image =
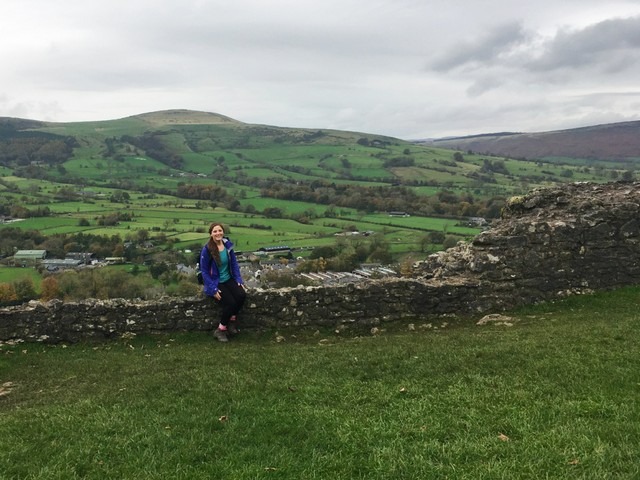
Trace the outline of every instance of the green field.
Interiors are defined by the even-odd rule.
[[[507,312],[510,325],[475,326],[476,318],[423,319],[411,331],[407,324],[386,324],[379,336],[354,327],[337,335],[333,330],[247,330],[227,344],[217,343],[206,333],[127,337],[106,343],[81,342],[73,345],[0,344],[0,470],[4,478],[44,479],[163,478],[198,479],[391,479],[453,478],[460,479],[639,479],[640,457],[636,442],[640,434],[640,405],[637,399],[640,382],[639,317],[640,291],[635,287]]]

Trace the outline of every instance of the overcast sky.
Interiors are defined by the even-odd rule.
[[[500,0],[3,0],[0,12],[0,115],[61,122],[114,119],[159,110],[182,108],[219,113],[244,122],[291,127],[331,128],[381,134],[411,139],[505,131],[544,131],[640,119],[640,0],[538,0],[534,2]]]

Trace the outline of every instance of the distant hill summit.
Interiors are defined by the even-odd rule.
[[[243,124],[241,122],[226,116],[215,113],[200,111],[196,111],[184,109],[167,110],[152,112],[136,115],[127,118],[133,118],[141,120],[154,125],[186,125],[209,124]]]
[[[119,138],[123,135],[142,135],[146,132],[163,131],[174,129],[187,130],[191,127],[206,125],[223,129],[225,133],[198,145],[189,145],[191,150],[206,151],[208,147],[216,151],[222,148],[243,148],[250,137],[254,139],[251,147],[266,146],[270,141],[279,145],[288,144],[312,143],[345,145],[355,142],[362,146],[377,146],[400,142],[400,139],[358,132],[290,127],[279,127],[246,123],[218,113],[185,109],[170,109],[139,114],[115,120],[76,122],[53,122],[0,116],[0,140],[13,141],[18,137],[40,137],[31,146],[35,148],[48,135],[58,135],[72,148],[70,137],[81,140],[91,128],[96,139],[102,142],[107,137]],[[515,159],[563,161],[570,160],[636,162],[640,161],[640,120],[563,130],[532,133],[512,132],[499,132],[460,137],[415,141],[411,143],[475,153],[484,156],[505,157]],[[200,132],[192,135],[205,135]],[[166,148],[175,149],[175,145]]]
[[[432,144],[439,147],[514,158],[545,159],[556,157],[602,160],[640,159],[640,121],[626,122],[600,125],[564,130],[535,133],[504,133],[488,134],[433,140]]]

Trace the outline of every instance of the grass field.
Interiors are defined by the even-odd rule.
[[[243,188],[242,205],[252,205],[259,211],[269,207],[278,208],[289,217],[309,212],[314,218],[307,224],[286,218],[266,218],[262,215],[230,211],[219,206],[212,208],[207,203],[201,208],[197,207],[196,200],[182,199],[167,195],[147,195],[131,192],[128,203],[111,202],[110,197],[119,190],[102,187],[87,189],[91,196],[73,201],[62,199],[55,201],[49,192],[59,190],[63,185],[40,180],[33,180],[22,187],[36,186],[44,193],[43,201],[30,204],[31,208],[49,208],[51,216],[30,218],[17,222],[0,226],[0,230],[8,226],[27,230],[34,229],[45,235],[83,233],[109,236],[118,235],[124,240],[142,230],[150,231],[152,237],[159,231],[176,242],[178,247],[186,246],[195,241],[205,241],[207,225],[216,220],[231,227],[231,236],[245,250],[254,250],[261,247],[288,244],[293,247],[300,246],[327,245],[327,238],[335,239],[334,234],[353,227],[363,231],[371,230],[389,235],[390,243],[397,243],[396,238],[403,237],[403,246],[393,248],[393,253],[417,252],[420,238],[430,231],[454,233],[470,237],[478,233],[478,229],[457,226],[456,220],[421,217],[393,218],[385,214],[359,214],[355,209],[338,207],[333,209],[339,218],[322,217],[329,206],[304,202],[273,199],[259,197],[259,190]],[[121,221],[114,225],[101,225],[102,218],[116,212],[131,214],[131,221]],[[80,225],[81,219],[86,224]]]
[[[17,267],[0,265],[0,283],[7,283],[19,281],[25,279],[31,279],[37,291],[39,291],[41,280],[41,276],[35,268],[23,267]]]
[[[225,346],[214,342],[209,334],[179,334],[70,345],[5,344],[0,347],[0,470],[3,479],[92,479],[115,478],[158,479],[407,479],[430,478],[481,479],[635,479],[640,477],[640,404],[637,399],[640,382],[639,287],[527,308],[510,314],[510,325],[475,326],[477,318],[416,323],[415,332],[402,325],[385,325],[382,335],[372,336],[368,332],[248,331]]]

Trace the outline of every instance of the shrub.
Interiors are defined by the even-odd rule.
[[[12,284],[8,283],[0,283],[0,304],[6,305],[11,304],[16,302],[18,297],[17,296],[14,288]]]
[[[27,277],[28,278],[23,278],[14,282],[12,282],[18,301],[25,302],[37,298],[37,294],[32,279]]]
[[[140,275],[133,276],[121,270],[103,269],[92,269],[90,270],[84,270],[80,272],[72,271],[65,272],[59,275],[58,280],[59,288],[62,295],[65,300],[79,300],[87,298],[96,298],[100,299],[117,298],[143,298],[147,285]]]

